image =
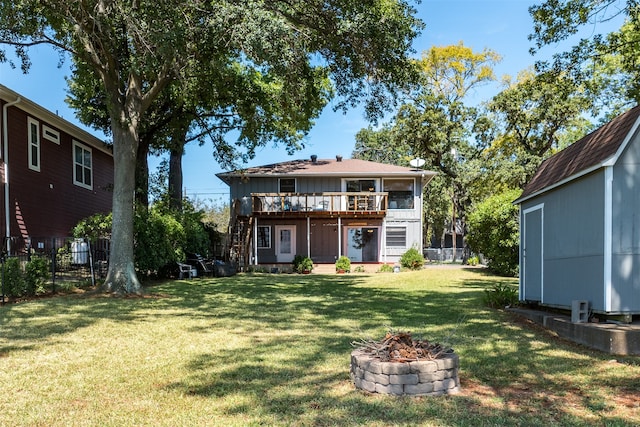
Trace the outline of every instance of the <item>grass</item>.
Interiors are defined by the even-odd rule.
[[[150,286],[146,297],[117,299],[98,296],[62,296],[0,307],[0,425],[23,426],[327,426],[340,425],[395,426],[592,425],[623,426],[640,424],[640,357],[616,358],[563,341],[539,328],[481,304],[484,290],[498,283],[516,284],[511,280],[490,276],[477,269],[435,267],[420,272],[338,275],[293,275],[243,274],[230,278],[173,281]],[[366,338],[380,339],[389,328],[412,331],[413,336],[450,343],[460,356],[462,393],[453,397],[400,398],[368,394],[355,390],[348,377],[351,341]]]

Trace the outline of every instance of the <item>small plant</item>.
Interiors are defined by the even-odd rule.
[[[45,285],[50,274],[49,262],[46,258],[40,257],[33,257],[25,266],[25,273],[24,277],[26,286],[26,293],[31,296],[44,294],[46,292]]]
[[[389,264],[384,264],[379,268],[378,272],[384,273],[389,272],[389,273],[394,271],[393,266]]]
[[[407,268],[411,270],[417,270],[423,268],[425,261],[424,256],[415,248],[411,248],[402,255],[400,259],[400,263],[402,267]]]
[[[5,263],[4,268],[4,294],[11,297],[22,297],[26,292],[26,285],[20,261],[18,258],[8,258]]]
[[[339,258],[338,259],[335,264],[336,272],[350,272],[351,266],[351,260],[347,257],[343,255]]]
[[[354,272],[359,273],[364,273],[365,271],[365,267],[361,265],[357,266],[354,270]]]
[[[483,303],[488,306],[494,308],[502,308],[515,305],[518,303],[518,292],[516,288],[507,284],[496,284],[490,289],[485,289],[483,299]]]
[[[296,255],[292,263],[294,271],[298,273],[311,272],[313,269],[313,261],[308,257],[300,255]]]
[[[475,266],[479,264],[479,259],[477,256],[473,256],[469,258],[468,257],[467,264],[471,266]]]

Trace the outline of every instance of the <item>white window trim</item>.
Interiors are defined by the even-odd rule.
[[[41,166],[41,154],[40,133],[40,129],[39,122],[29,116],[28,121],[28,142],[27,146],[28,152],[28,165],[29,169],[35,171],[40,172]],[[33,141],[32,129],[32,125],[35,125],[36,129],[36,140],[35,145]],[[37,149],[36,159],[36,165],[34,165],[33,152],[32,148],[34,145]]]
[[[267,225],[258,225],[256,231],[260,229],[261,228],[267,228],[268,230],[267,246],[258,246],[259,239],[256,239],[256,247],[259,249],[270,249],[272,248],[271,237],[271,226]],[[258,234],[255,235],[258,236]]]
[[[42,126],[42,136],[46,139],[59,145],[60,145],[60,132],[44,124]]]
[[[374,181],[375,188],[374,192],[380,192],[381,186],[380,187],[381,182],[380,178],[366,177],[355,177],[353,178],[345,178],[341,179],[341,184],[342,192],[347,192],[347,182],[350,181]]]
[[[92,190],[93,188],[94,169],[93,168],[94,163],[92,149],[89,147],[74,140],[73,141],[72,157],[73,173],[73,179],[74,185],[87,189]],[[90,153],[91,157],[91,168],[90,166],[91,174],[91,182],[89,185],[85,184],[83,180],[78,180],[76,174],[76,164],[75,155],[76,147],[80,147],[81,149]],[[82,165],[83,169],[86,166]]]
[[[407,245],[409,241],[407,233],[409,228],[405,225],[386,225],[385,228],[385,246],[388,248],[398,249],[401,248],[407,248]],[[389,229],[404,229],[405,238],[405,242],[404,246],[395,246],[389,245],[387,240],[389,235],[388,233]]]

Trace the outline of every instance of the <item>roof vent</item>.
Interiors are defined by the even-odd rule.
[[[318,162],[317,161],[317,155],[314,154],[314,155],[309,156],[311,157],[311,161],[314,163]]]
[[[341,155],[336,155],[336,160],[337,162],[341,162],[343,158]]]

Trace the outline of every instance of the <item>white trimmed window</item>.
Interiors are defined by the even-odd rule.
[[[89,148],[73,140],[74,183],[74,184],[87,189],[92,189],[92,150]]]
[[[42,136],[46,139],[59,145],[60,143],[60,132],[44,124],[42,126]]]
[[[257,226],[257,249],[267,249],[271,248],[271,226]]]
[[[405,248],[407,245],[407,236],[406,238],[407,231],[406,227],[386,227],[386,247],[396,247]]]
[[[28,163],[29,169],[36,171],[40,171],[40,131],[39,122],[31,118],[28,118]]]

